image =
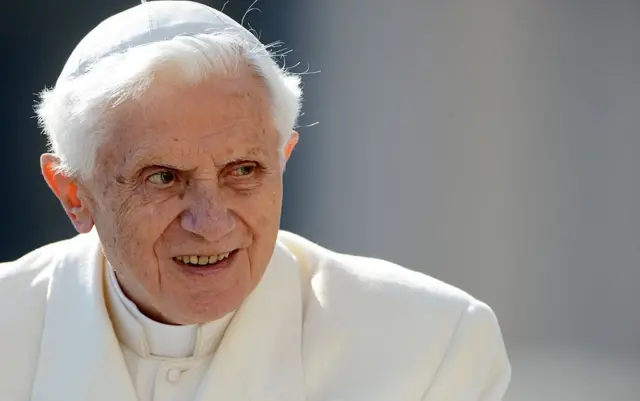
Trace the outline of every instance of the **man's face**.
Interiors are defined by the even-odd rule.
[[[282,199],[282,171],[279,136],[274,125],[267,92],[262,81],[248,69],[237,76],[215,78],[194,87],[155,83],[141,99],[121,107],[116,131],[100,149],[93,178],[82,185],[87,195],[90,213],[100,236],[106,256],[115,269],[119,281],[125,292],[144,313],[157,320],[177,324],[200,323],[216,319],[237,308],[259,282],[272,255],[279,227]]]

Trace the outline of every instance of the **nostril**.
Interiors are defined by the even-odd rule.
[[[222,210],[212,210],[212,208],[206,208],[202,207],[201,209],[196,208],[192,208],[184,211],[180,217],[180,225],[186,230],[201,238],[212,240],[216,240],[232,231],[236,225],[236,220],[226,209]]]
[[[180,218],[180,222],[183,228],[189,231],[194,231],[195,227],[195,217],[192,213],[191,211],[187,210],[181,214]]]

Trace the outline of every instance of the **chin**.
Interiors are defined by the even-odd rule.
[[[170,320],[175,321],[179,324],[193,324],[204,323],[216,320],[240,308],[245,299],[251,294],[261,280],[265,269],[254,271],[248,257],[247,249],[240,249],[236,254],[229,257],[222,265],[197,267],[178,264],[171,266],[180,272],[181,282],[180,288],[174,288],[173,294],[181,293],[183,297],[180,304],[166,305],[165,310],[172,310],[171,316],[166,315]]]
[[[201,324],[217,320],[232,312],[236,311],[242,304],[248,295],[247,286],[241,286],[238,288],[234,288],[224,294],[208,295],[213,299],[202,299],[194,300],[183,307],[183,311],[179,324]]]

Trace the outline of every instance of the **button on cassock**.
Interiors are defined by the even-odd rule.
[[[174,368],[173,369],[169,369],[167,372],[166,378],[169,382],[173,383],[177,383],[180,379],[182,375],[182,373],[180,369]]]

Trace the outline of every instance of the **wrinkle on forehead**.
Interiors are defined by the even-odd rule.
[[[269,136],[265,130],[246,130],[241,127],[236,132],[230,124],[226,129],[221,129],[215,132],[185,139],[172,135],[160,134],[145,138],[138,142],[134,142],[132,146],[124,155],[122,159],[122,169],[128,171],[134,170],[146,164],[164,165],[168,164],[180,170],[190,170],[201,156],[205,156],[210,160],[214,160],[216,165],[221,165],[233,160],[245,157],[254,157],[267,158],[270,150],[277,152],[279,143],[279,137],[275,131]],[[158,142],[158,137],[164,138],[168,136],[170,140],[164,139]]]
[[[254,154],[260,154],[259,146],[272,147],[277,151],[279,144],[279,138],[272,116],[267,89],[262,80],[250,69],[249,74],[242,77],[231,77],[219,76],[197,85],[152,85],[147,93],[139,99],[120,106],[126,108],[120,115],[118,127],[111,139],[105,143],[105,153],[112,153],[112,159],[122,170],[131,171],[136,165],[154,162],[161,165],[167,163],[187,169],[194,156],[204,153],[214,152],[217,160],[223,156],[231,157],[235,154],[246,153],[249,146]],[[272,142],[268,137],[269,132],[274,136]]]

